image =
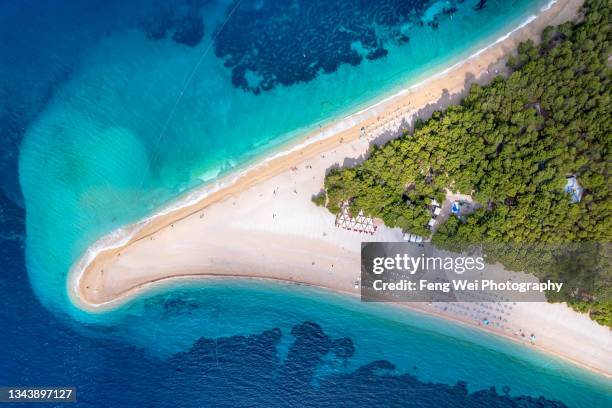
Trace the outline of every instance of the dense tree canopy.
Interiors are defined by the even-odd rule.
[[[417,124],[414,131],[371,151],[368,160],[356,167],[330,171],[325,181],[328,209],[337,213],[341,202],[349,200],[353,212],[363,209],[369,215],[380,218],[388,225],[423,235],[431,234],[425,227],[430,216],[428,205],[433,197],[442,202],[446,191],[470,194],[482,207],[464,219],[452,217],[440,227],[432,238],[435,244],[447,247],[468,242],[491,243],[513,243],[515,248],[525,245],[522,250],[497,254],[497,258],[510,268],[530,271],[542,278],[564,281],[566,289],[559,295],[549,294],[550,301],[566,301],[578,310],[587,311],[600,323],[612,326],[612,279],[608,260],[609,244],[612,236],[611,189],[608,177],[611,168],[610,147],[612,143],[611,32],[610,2],[606,0],[587,0],[580,22],[545,28],[539,46],[530,41],[520,44],[517,55],[507,61],[512,73],[507,78],[497,77],[487,86],[473,85],[461,104],[433,114],[429,120]],[[564,189],[567,175],[575,175],[584,189],[581,201],[574,203]],[[572,249],[573,256],[559,257],[560,243],[590,243],[587,250],[584,245]],[[592,262],[591,268],[579,268],[576,259],[592,259],[595,255],[606,262]],[[545,256],[533,243],[546,244]]]

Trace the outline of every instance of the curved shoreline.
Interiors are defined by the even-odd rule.
[[[512,40],[537,22],[537,26],[532,28],[538,33],[547,25],[558,23],[549,22],[541,23],[550,14],[556,14],[568,9],[571,17],[575,17],[583,0],[551,0],[547,5],[542,7],[537,15],[530,16],[521,24],[464,59],[412,85],[345,117],[337,123],[333,123],[318,131],[309,133],[298,140],[287,143],[284,150],[273,152],[268,156],[241,169],[237,169],[210,184],[195,188],[150,216],[127,226],[119,228],[95,241],[74,265],[70,271],[68,281],[74,283],[68,285],[69,298],[74,301],[74,295],[78,295],[78,286],[80,278],[87,271],[97,258],[107,252],[121,249],[161,228],[158,224],[165,226],[176,220],[183,218],[217,201],[209,198],[227,190],[247,178],[257,178],[257,171],[276,161],[296,153],[304,157],[304,153],[315,144],[340,138],[342,134],[364,124],[378,113],[377,108],[382,108],[423,87],[466,65],[483,54],[496,48],[502,48],[506,41]],[[516,43],[524,39],[514,39],[510,50],[495,58],[495,63],[514,51]],[[320,148],[308,153],[313,155],[327,150]],[[89,307],[96,307],[91,303]],[[358,122],[347,123],[354,120]]]
[[[507,40],[527,27],[554,7],[565,3],[581,4],[582,0],[551,0],[540,9],[538,14],[529,16],[525,21],[499,37],[495,40],[457,62],[420,80],[413,84],[379,100],[372,103],[354,113],[349,114],[340,120],[329,120],[330,124],[316,131],[306,132],[304,136],[283,143],[270,151],[269,155],[235,169],[211,183],[200,186],[180,195],[170,203],[162,207],[149,217],[112,231],[91,244],[71,270],[69,276],[82,274],[95,259],[99,255],[105,251],[119,249],[148,235],[142,231],[152,222],[187,208],[194,206],[201,208],[208,204],[203,203],[209,196],[228,188],[270,163],[305,149],[319,142],[336,137],[340,134],[372,119],[381,109],[405,95],[426,86],[432,81],[442,78],[449,73],[460,68],[464,65]],[[171,219],[180,219],[175,216]],[[503,59],[505,55],[498,58]]]
[[[166,243],[173,231],[182,233],[183,240],[171,241],[179,246],[203,228],[226,227],[223,223],[214,224],[215,217],[201,221],[203,210],[230,213],[234,211],[227,200],[259,201],[254,190],[270,187],[271,179],[284,187],[299,185],[300,191],[307,191],[306,198],[300,197],[300,204],[311,207],[291,207],[283,210],[313,214],[308,193],[316,193],[317,182],[295,181],[294,168],[310,166],[320,178],[334,161],[360,156],[369,145],[386,130],[395,130],[400,119],[412,122],[419,113],[427,114],[428,108],[440,109],[465,93],[471,80],[487,82],[498,73],[484,72],[503,61],[515,48],[518,42],[537,36],[545,26],[560,23],[576,17],[582,0],[553,0],[535,16],[465,59],[419,82],[305,137],[287,144],[284,149],[223,177],[215,183],[194,189],[146,219],[113,232],[95,242],[71,269],[67,283],[68,296],[77,307],[90,312],[102,311],[127,302],[142,292],[183,280],[220,278],[261,279],[308,285],[345,294],[356,295],[349,281],[358,269],[355,265],[355,245],[358,240],[343,233],[335,234],[333,243],[303,235],[267,230],[265,225],[254,232],[241,225],[225,233],[227,251],[206,255],[226,263],[204,263],[205,239],[200,239],[197,253],[163,253],[164,247],[156,247],[155,239]],[[265,269],[265,264],[248,263],[248,253],[238,251],[240,257],[245,254],[245,259],[232,259],[232,239],[245,236],[257,243],[267,239],[281,244],[280,251],[295,252],[300,245],[289,245],[296,242],[315,248],[324,255],[316,260],[335,259],[337,270],[345,271],[330,278],[328,271],[322,269],[304,274],[307,269],[302,264],[302,276],[295,279],[287,269],[294,265],[287,263],[284,270]],[[563,347],[548,347],[537,345],[538,349],[610,378],[611,373],[563,352]],[[425,307],[410,307],[418,310],[514,340],[521,341],[501,331],[485,328],[459,318],[439,313]],[[162,257],[184,256],[185,262],[158,266],[150,255]],[[397,231],[381,228],[375,238],[381,240],[398,239]],[[331,214],[315,213],[328,224]],[[263,208],[251,208],[253,214],[261,215]],[[446,101],[440,101],[445,92],[453,96]],[[244,244],[242,250],[253,249]],[[219,246],[225,241],[220,237]],[[595,354],[590,361],[597,361]],[[262,220],[262,225],[271,222]]]

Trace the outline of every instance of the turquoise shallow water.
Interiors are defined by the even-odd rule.
[[[612,387],[609,381],[520,344],[423,314],[383,304],[363,303],[357,299],[306,286],[237,280],[211,282],[186,282],[174,284],[171,292],[152,293],[104,316],[105,324],[115,328],[112,336],[144,348],[152,355],[163,359],[188,348],[200,337],[215,338],[262,332],[276,326],[288,334],[293,326],[305,321],[317,322],[331,338],[349,337],[353,342],[356,352],[348,361],[344,362],[331,358],[318,366],[315,378],[324,378],[335,374],[352,372],[373,361],[386,359],[395,365],[394,374],[410,373],[423,382],[452,384],[466,379],[469,392],[496,387],[498,391],[510,386],[510,395],[543,396],[561,401],[570,406],[603,406],[612,401]],[[278,348],[281,359],[285,358],[293,339],[289,336],[283,339]]]
[[[19,178],[25,209],[25,258],[30,284],[40,302],[57,316],[61,325],[36,305],[22,311],[26,296],[19,285],[0,279],[0,289],[12,308],[1,316],[11,334],[0,338],[8,343],[4,348],[32,356],[32,349],[48,349],[58,356],[78,355],[77,361],[35,364],[46,368],[40,378],[61,378],[67,368],[74,384],[84,371],[97,373],[88,390],[103,392],[98,376],[108,375],[109,385],[128,377],[139,378],[149,390],[167,382],[163,376],[148,383],[143,379],[160,371],[180,375],[175,362],[201,338],[214,339],[257,334],[278,327],[283,334],[277,349],[282,364],[295,355],[292,328],[307,321],[316,322],[331,338],[351,338],[356,354],[342,361],[326,353],[311,380],[317,385],[334,375],[351,372],[383,358],[397,366],[392,374],[414,374],[420,381],[452,384],[465,379],[469,390],[510,387],[510,395],[544,396],[574,406],[608,406],[612,396],[609,382],[520,345],[422,315],[381,305],[373,305],[311,288],[244,282],[201,283],[166,287],[109,313],[91,315],[75,309],[65,295],[68,269],[94,240],[126,224],[140,219],[187,190],[253,160],[285,142],[332,119],[343,116],[456,61],[517,26],[547,2],[489,0],[483,10],[475,10],[476,1],[359,2],[371,24],[357,28],[346,23],[346,30],[363,30],[361,39],[350,44],[363,58],[356,66],[349,58],[335,67],[336,56],[316,46],[333,37],[327,30],[330,13],[322,6],[316,9],[315,40],[299,50],[285,49],[294,58],[325,55],[314,78],[294,67],[279,54],[277,63],[286,70],[250,64],[242,51],[254,44],[227,41],[225,50],[237,60],[225,67],[213,37],[232,8],[227,1],[207,3],[197,10],[204,23],[204,37],[194,45],[154,37],[160,33],[141,29],[157,16],[153,2],[141,0],[125,8],[121,2],[102,9],[81,10],[79,4],[21,15],[15,5],[0,4],[0,35],[10,40],[0,42],[0,54],[12,63],[0,65],[5,101],[23,100],[15,111],[28,113],[26,121],[13,126],[23,130],[23,142],[18,146]],[[241,18],[239,26],[247,26],[252,12],[263,21],[260,36],[275,50],[283,36],[269,27],[298,22],[300,15],[280,14],[265,1],[244,1],[233,18]],[[400,13],[402,7],[410,8],[409,17],[391,25],[395,34],[409,36],[409,43],[385,42],[386,57],[367,59],[377,44],[367,46],[368,39],[385,31],[388,9]],[[38,370],[25,370],[17,362],[0,373],[0,380],[33,381]],[[264,84],[267,74],[291,83],[275,83],[271,89],[254,91],[253,84]],[[197,376],[190,385],[222,384],[228,380]],[[263,381],[248,384],[263,387],[271,385]],[[17,187],[4,190],[18,196]],[[18,242],[10,232],[6,242]]]

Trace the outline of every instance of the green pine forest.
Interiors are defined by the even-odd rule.
[[[490,244],[493,260],[500,261],[509,269],[532,272],[541,278],[565,282],[562,293],[547,293],[549,301],[567,303],[602,324],[612,327],[612,273],[609,262],[612,227],[611,186],[608,178],[612,165],[610,149],[612,143],[611,30],[611,2],[607,0],[586,0],[579,21],[546,28],[538,45],[531,41],[519,44],[517,53],[506,62],[511,73],[506,79],[498,75],[488,86],[473,85],[460,104],[434,113],[429,120],[416,122],[413,131],[380,147],[372,146],[366,161],[352,168],[332,169],[326,177],[324,193],[312,199],[337,214],[342,202],[349,201],[352,214],[362,210],[369,215],[383,220],[386,225],[427,237],[432,233],[425,227],[432,213],[428,207],[433,197],[442,203],[446,190],[471,195],[481,207],[472,214],[462,219],[452,216],[430,237],[436,245],[446,248],[461,248],[470,243]],[[581,201],[575,204],[564,190],[567,175],[575,175],[584,191]],[[503,251],[498,243],[513,244]]]

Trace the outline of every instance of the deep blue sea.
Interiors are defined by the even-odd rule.
[[[518,25],[548,2],[536,0],[253,0],[0,0],[0,386],[77,386],[78,407],[263,407],[342,406],[443,407],[612,406],[612,386],[608,381],[523,346],[436,319],[382,305],[368,304],[308,287],[238,281],[175,285],[145,296],[110,313],[91,315],[74,308],[65,294],[68,269],[97,238],[145,215],[192,187],[211,180],[303,133],[459,60]]]

